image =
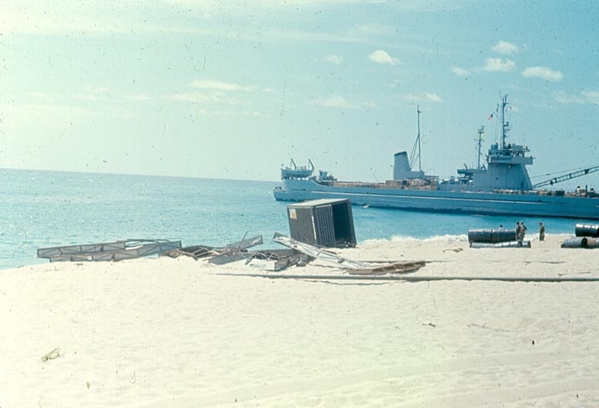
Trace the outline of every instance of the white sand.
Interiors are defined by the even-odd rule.
[[[599,282],[532,283],[528,282],[468,281],[393,282],[298,279],[268,279],[219,274],[262,273],[239,264],[212,267],[205,262],[184,257],[134,260],[117,263],[55,263],[0,271],[0,407],[239,407],[252,406],[389,407],[462,407],[599,406]],[[549,235],[546,242],[533,241],[533,249],[471,249],[465,240],[450,239],[367,242],[354,249],[339,251],[347,258],[358,260],[427,260],[427,265],[412,276],[587,277],[599,278],[599,250],[561,249],[559,245],[566,236]],[[289,268],[285,274],[342,274],[333,267],[313,263],[304,268]],[[60,349],[58,357],[43,362],[41,358],[56,348]]]

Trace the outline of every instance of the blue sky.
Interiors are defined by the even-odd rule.
[[[499,121],[487,119],[495,110],[502,94],[509,94],[510,142],[528,145],[537,161],[529,170],[535,183],[555,172],[599,164],[598,146],[599,66],[599,4],[593,1],[471,1],[299,0],[209,1],[205,0],[27,1],[3,0],[0,21],[0,168],[16,168],[277,181],[281,164],[287,164],[291,158],[302,164],[309,160],[344,180],[383,181],[392,177],[393,153],[411,149],[417,134],[416,105],[421,105],[422,164],[425,171],[444,177],[454,175],[457,168],[476,164],[476,138],[479,127],[485,125],[484,150],[499,137]],[[570,183],[599,186],[599,173]]]

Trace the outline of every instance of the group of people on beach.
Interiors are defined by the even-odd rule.
[[[523,246],[523,242],[526,234],[527,228],[523,221],[516,221],[515,236],[519,246]],[[544,241],[545,237],[545,227],[543,223],[539,221],[539,241]],[[503,229],[503,225],[499,225],[499,230]]]
[[[522,242],[524,241],[524,237],[526,236],[526,232],[528,229],[524,223],[524,221],[516,221],[516,241],[517,239],[519,245],[522,246]],[[545,239],[545,227],[542,222],[539,222],[539,241],[544,241]],[[502,229],[502,226],[498,227]]]
[[[527,230],[527,228],[523,221],[520,221],[516,222],[516,239],[521,247]],[[539,241],[544,241],[545,235],[545,227],[542,222],[539,222]]]

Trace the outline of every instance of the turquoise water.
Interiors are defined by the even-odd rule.
[[[285,203],[275,201],[271,193],[277,182],[264,182],[184,178],[15,170],[0,169],[0,269],[10,268],[48,261],[36,258],[37,248],[43,247],[115,241],[125,239],[166,239],[181,240],[184,246],[200,244],[218,246],[237,241],[246,236],[263,235],[266,247],[280,247],[271,240],[274,232],[289,233]],[[466,235],[469,229],[482,228],[513,227],[519,219],[507,217],[473,216],[410,212],[371,208],[353,207],[354,222],[358,244],[366,240],[411,237],[420,239],[448,235]],[[577,220],[523,218],[531,233],[535,233],[539,221],[544,221],[548,233],[573,233]]]

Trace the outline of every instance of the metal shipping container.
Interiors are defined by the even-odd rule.
[[[325,247],[355,247],[356,241],[351,204],[350,199],[321,199],[292,204],[287,206],[289,224],[291,237],[298,241],[313,245]]]

